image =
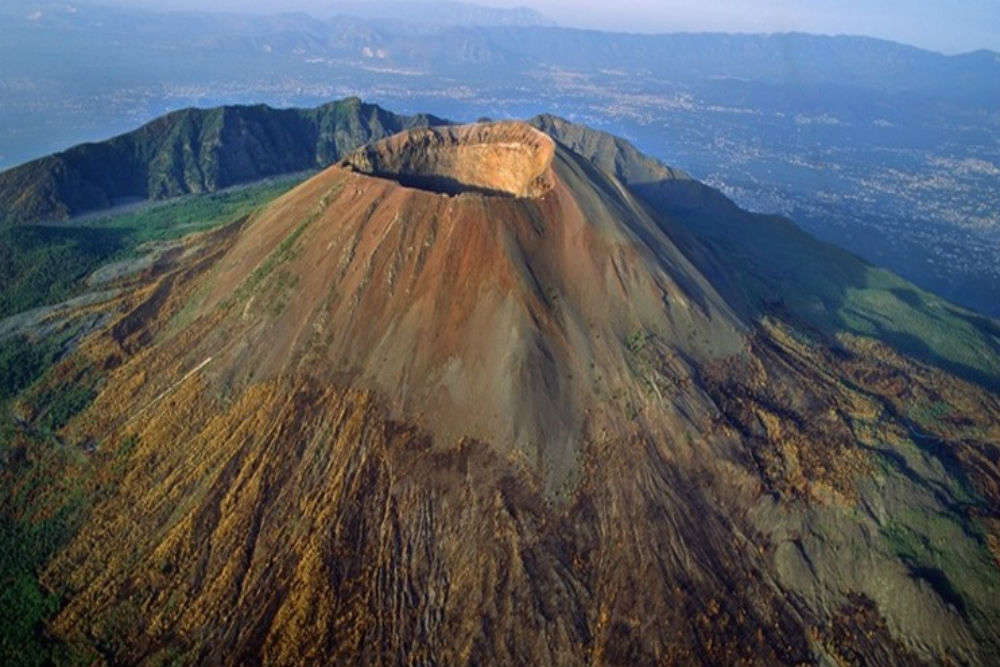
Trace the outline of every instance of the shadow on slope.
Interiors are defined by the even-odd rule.
[[[418,189],[451,196],[467,193],[508,198],[514,198],[513,194],[503,190],[473,185],[452,177],[437,175],[403,174],[384,172],[375,172],[374,176],[381,178],[395,181],[408,188]]]
[[[828,336],[841,332],[878,338],[904,353],[995,391],[1000,390],[1000,325],[990,319],[965,310],[920,289],[892,273],[873,266],[854,255],[810,236],[785,217],[745,212],[719,192],[696,181],[671,179],[629,186],[657,212],[659,223],[735,308],[751,321],[767,313],[785,312]]]

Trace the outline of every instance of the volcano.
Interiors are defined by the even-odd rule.
[[[821,328],[814,293],[799,285],[761,280],[782,258],[752,264],[775,238],[798,244],[844,271],[859,261],[835,255],[785,222],[753,217],[687,176],[641,155],[624,141],[549,117],[534,120],[414,129],[365,145],[243,220],[200,237],[125,297],[120,318],[81,352],[107,375],[95,402],[64,429],[66,441],[87,444],[104,493],[73,540],[48,564],[43,581],[67,601],[50,630],[67,641],[92,643],[113,664],[627,665],[664,664],[987,664],[1000,645],[999,401],[989,388],[902,352],[884,339]],[[935,404],[934,419],[912,408]]]

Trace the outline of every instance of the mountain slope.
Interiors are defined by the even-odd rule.
[[[614,174],[654,211],[657,222],[736,310],[751,321],[768,314],[794,318],[798,324],[831,336],[844,332],[876,338],[911,356],[978,383],[995,392],[1000,390],[1000,325],[995,321],[950,303],[835,246],[818,241],[790,221],[779,216],[754,214],[741,209],[718,191],[640,153],[623,139],[551,116],[541,116],[528,121],[608,173]]]
[[[556,139],[576,153],[586,158],[600,170],[613,176],[627,185],[634,185],[673,180],[690,180],[689,176],[680,170],[666,166],[656,159],[644,155],[628,142],[616,136],[574,123],[550,114],[543,114],[531,119],[528,123]]]
[[[99,374],[95,400],[60,431],[59,445],[87,454],[68,463],[65,484],[93,501],[76,532],[45,565],[44,583],[65,602],[49,630],[74,645],[91,646],[110,664],[811,664],[988,664],[1000,644],[1000,470],[1000,403],[996,394],[901,355],[877,338],[811,325],[798,301],[814,287],[776,279],[785,263],[763,217],[725,212],[726,199],[600,134],[547,119],[550,136],[518,122],[413,130],[361,148],[248,217],[197,239],[115,300],[113,322],[17,402],[25,440],[46,412],[43,398],[74,377]],[[722,243],[746,224],[734,245],[766,241],[740,255]],[[776,275],[752,262],[772,253]],[[823,247],[802,234],[792,246]],[[56,491],[36,503],[49,508]]]
[[[212,109],[187,109],[168,114],[132,132],[98,143],[81,145],[0,173],[0,222],[19,223],[64,219],[70,216],[135,199],[161,199],[188,193],[206,192],[275,175],[324,167],[359,145],[412,127],[442,123],[432,116],[404,117],[351,98],[310,109],[273,109],[264,105],[219,107]]]

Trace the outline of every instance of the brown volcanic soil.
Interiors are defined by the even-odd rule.
[[[132,664],[363,664],[714,665],[987,663],[998,640],[996,517],[973,517],[983,533],[955,531],[939,517],[973,510],[941,503],[961,493],[939,461],[948,459],[971,492],[998,508],[998,398],[867,341],[846,337],[834,347],[809,341],[778,317],[743,323],[678,249],[649,209],[613,176],[526,124],[500,123],[410,132],[366,147],[272,203],[242,225],[208,236],[196,265],[183,264],[148,287],[133,310],[86,352],[111,374],[97,401],[63,433],[71,441],[101,440],[95,460],[105,494],[76,539],[51,562],[45,580],[69,601],[52,630],[65,637],[97,644],[110,661]],[[963,418],[911,423],[907,407],[937,401]],[[936,572],[914,569],[921,543],[943,540]],[[888,451],[904,461],[905,476],[884,465]],[[947,458],[928,457],[916,429]]]
[[[404,134],[375,144],[309,181],[262,212],[220,262],[196,315],[211,314],[224,304],[229,314],[196,344],[177,351],[191,367],[212,355],[206,374],[227,387],[302,372],[377,392],[397,419],[414,420],[443,443],[470,437],[487,442],[542,468],[554,488],[575,474],[585,429],[628,430],[617,416],[599,408],[611,394],[640,406],[650,393],[629,369],[628,340],[653,331],[672,341],[677,374],[687,373],[690,362],[731,354],[744,345],[741,324],[626,190],[538,131],[518,122]],[[357,171],[357,163],[424,165],[420,172],[465,177],[493,192],[505,184],[520,191],[546,184],[532,197],[493,196],[466,192],[457,196],[405,186],[381,170],[378,178]],[[685,416],[661,406],[664,427],[676,432]],[[705,412],[703,398],[691,396],[691,413]],[[483,171],[477,160],[488,156],[497,168]]]
[[[539,197],[552,187],[550,168],[556,144],[546,135],[521,122],[502,125],[475,125],[402,133],[359,149],[344,159],[344,165],[366,174],[393,179],[404,185],[449,194],[469,192],[520,197]]]

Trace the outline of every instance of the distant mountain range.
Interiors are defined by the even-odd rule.
[[[528,7],[497,7],[468,2],[439,0],[378,0],[374,2],[364,2],[357,0],[283,0],[277,9],[286,14],[308,14],[322,18],[350,16],[365,19],[444,26],[483,26],[487,25],[506,26],[553,26],[555,22],[541,13]],[[104,0],[104,5],[118,6],[126,10],[139,8],[158,11],[173,10],[205,11],[207,9],[190,0],[169,0],[165,3],[154,0]],[[220,0],[213,4],[209,11],[219,13],[274,15],[276,7],[268,5],[256,6],[234,0]],[[38,3],[26,5],[28,11],[37,10]],[[10,0],[18,3],[24,0]]]
[[[441,25],[496,26],[554,26],[555,22],[537,11],[527,7],[501,8],[462,2],[422,2],[391,0],[380,0],[376,2],[339,1],[316,8],[319,15],[349,15],[369,19],[399,21]]]
[[[867,87],[884,91],[947,95],[951,98],[996,102],[1000,85],[1000,54],[984,50],[951,56],[876,38],[795,33],[767,34],[691,33],[643,34],[618,33],[557,27],[532,10],[487,8],[463,3],[351,2],[329,4],[315,14],[289,13],[271,15],[170,12],[83,4],[71,6],[46,0],[36,3],[16,3],[0,9],[0,26],[10,33],[0,49],[13,73],[45,64],[28,58],[52,40],[102,47],[106,55],[126,49],[135,62],[151,65],[175,53],[135,48],[154,44],[185,49],[196,59],[213,53],[212,70],[253,54],[266,54],[271,59],[348,58],[374,60],[385,66],[463,71],[467,75],[484,74],[469,67],[504,65],[488,74],[501,80],[517,78],[536,67],[654,71],[682,81],[728,78],[770,83],[827,84]],[[59,77],[63,72],[49,68],[37,71],[42,77]],[[73,71],[90,63],[64,63],[59,70]]]
[[[211,191],[276,175],[326,166],[362,144],[410,128],[445,123],[430,115],[401,116],[351,98],[310,109],[274,109],[267,106],[229,106],[210,109],[186,109],[165,115],[132,132],[98,143],[84,144],[0,173],[0,219],[12,224],[60,219],[136,199],[162,199],[185,194]]]

